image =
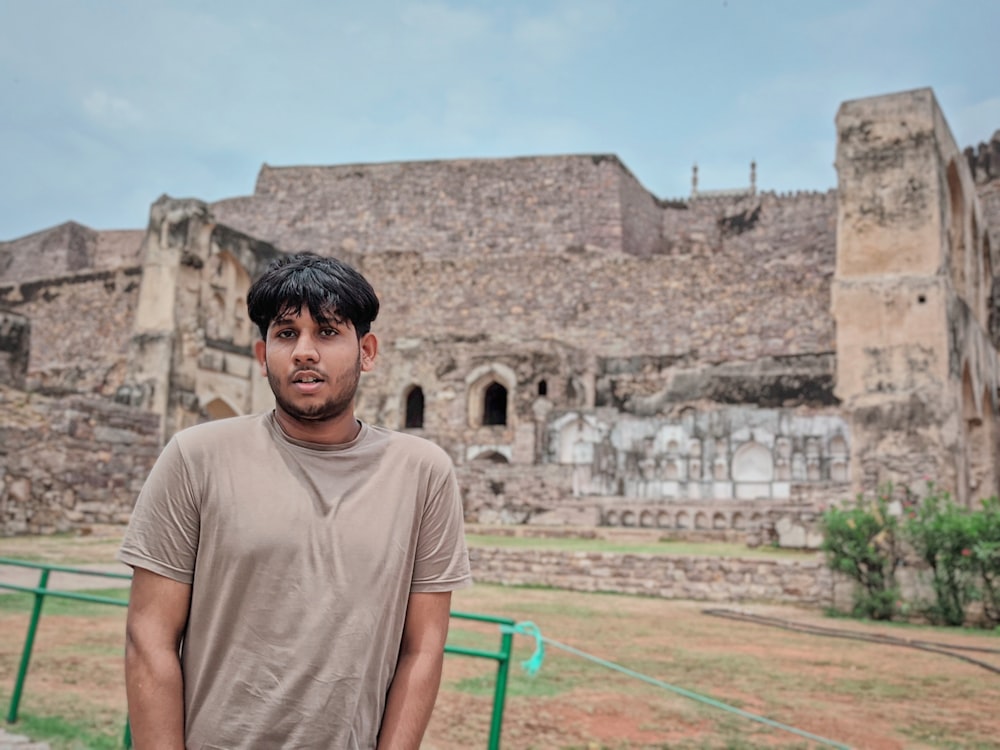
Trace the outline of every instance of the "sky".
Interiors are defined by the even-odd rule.
[[[211,201],[252,193],[260,166],[318,165],[579,153],[616,154],[651,193],[665,199],[690,195],[692,165],[698,164],[700,190],[746,187],[754,160],[761,191],[825,190],[836,186],[834,117],[841,101],[931,86],[960,147],[986,141],[1000,128],[1000,1],[977,0],[339,0],[0,0],[0,242],[73,220],[96,229],[145,228],[150,204],[163,194]]]

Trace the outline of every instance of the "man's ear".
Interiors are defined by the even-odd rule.
[[[370,371],[374,368],[374,364],[378,349],[378,342],[376,336],[370,332],[363,335],[359,341],[361,360],[361,368],[364,373]]]
[[[254,346],[254,350],[256,358],[260,367],[261,374],[266,377],[267,376],[266,355],[266,346],[265,342],[261,340],[257,340]]]

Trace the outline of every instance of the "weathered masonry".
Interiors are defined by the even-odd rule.
[[[824,193],[775,194],[748,188],[664,201],[650,194],[615,156],[597,155],[263,169],[253,194],[212,203],[163,197],[153,204],[147,230],[97,231],[71,223],[0,244],[0,534],[56,530],[83,523],[124,520],[158,447],[175,431],[201,421],[270,408],[271,394],[253,364],[244,297],[251,281],[277,254],[307,249],[344,258],[368,275],[383,301],[378,368],[363,378],[358,412],[367,420],[423,435],[446,448],[459,468],[468,520],[482,523],[641,526],[711,534],[775,535],[785,545],[815,544],[812,521],[821,507],[888,481],[919,486],[926,475],[946,485],[964,504],[997,492],[997,347],[1000,325],[994,269],[1000,224],[1000,133],[976,149],[959,150],[930,89],[844,103],[836,117],[838,188]]]

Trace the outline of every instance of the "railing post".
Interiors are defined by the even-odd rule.
[[[490,732],[488,750],[499,750],[502,727],[506,691],[512,650],[513,632],[502,632],[500,652],[503,657],[498,660],[498,665]]]
[[[7,718],[7,723],[16,723],[19,704],[30,660],[35,635],[40,617],[45,594],[41,592],[36,592],[29,626]],[[45,567],[40,576],[38,589],[45,590],[47,586],[50,570]]]

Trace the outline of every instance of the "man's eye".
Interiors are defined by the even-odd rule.
[[[331,328],[326,328],[321,330],[321,334],[324,336],[334,336],[338,335],[337,329]]]
[[[294,332],[290,330],[286,329],[276,333],[276,338],[290,338],[294,336]]]

